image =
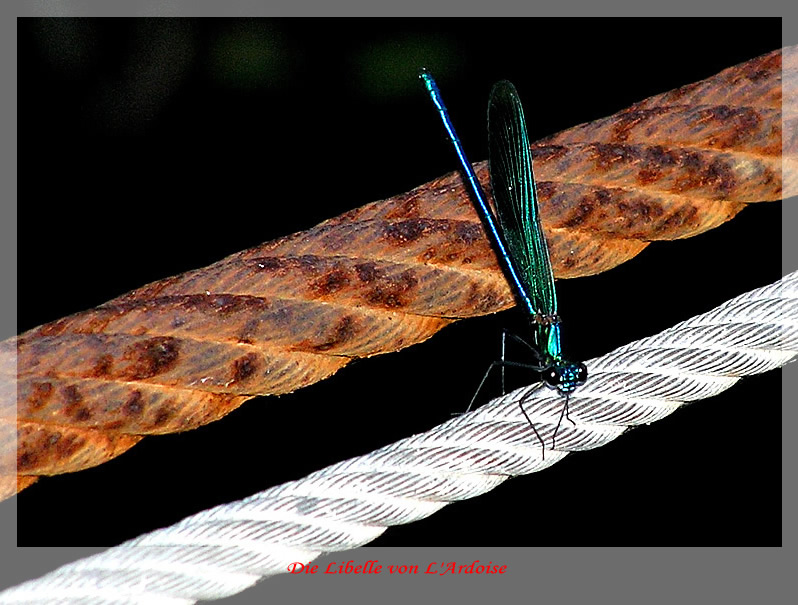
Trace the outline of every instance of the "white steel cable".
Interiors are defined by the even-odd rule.
[[[563,406],[562,395],[537,385],[517,390],[472,412],[363,456],[335,464],[296,481],[273,487],[243,500],[218,506],[90,557],[62,566],[51,573],[0,592],[0,603],[180,604],[226,597],[242,591],[264,577],[286,572],[289,563],[309,561],[324,553],[350,549],[373,540],[389,526],[425,518],[447,504],[485,493],[511,476],[530,473],[548,467],[572,451],[591,449],[613,440],[631,426],[653,422],[667,416],[685,403],[720,393],[742,377],[781,367],[798,356],[798,271],[769,286],[741,295],[714,309],[649,338],[634,342],[587,363],[591,378],[570,397],[570,421],[559,426],[555,449],[544,450],[517,405],[520,399],[541,436],[550,444]]]

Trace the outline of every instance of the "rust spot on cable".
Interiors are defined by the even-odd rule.
[[[513,305],[513,299],[458,173],[451,173],[396,197],[356,208],[312,228],[233,255],[207,267],[151,283],[94,309],[41,326],[0,344],[0,373],[5,380],[16,380],[16,389],[4,389],[0,404],[0,437],[17,433],[16,477],[0,457],[0,495],[7,496],[35,481],[38,476],[86,469],[123,453],[146,435],[189,430],[220,418],[255,395],[287,393],[326,378],[353,359],[388,352],[425,340],[454,319],[495,312]],[[796,113],[786,104],[783,117],[781,96],[797,92],[798,60],[794,47],[737,65],[705,80],[647,99],[611,116],[563,131],[532,145],[542,218],[556,277],[565,278],[594,274],[626,262],[653,241],[690,237],[728,221],[749,203],[777,199],[798,191]],[[488,185],[486,165],[476,165],[478,179]],[[782,157],[782,116],[788,126]],[[0,454],[7,453],[9,439],[0,439]]]
[[[233,361],[231,382],[245,382],[255,374],[258,368],[258,356],[253,353],[249,353]]]
[[[96,359],[91,376],[100,378],[112,374],[114,359],[109,355],[101,355]]]
[[[142,392],[139,390],[135,390],[130,393],[130,395],[122,406],[122,413],[127,416],[138,416],[143,412],[144,408],[142,401]]]
[[[53,385],[49,382],[33,382],[32,387],[32,392],[29,401],[30,409],[36,409],[41,407],[49,401],[53,394]]]
[[[319,278],[315,280],[310,284],[310,288],[316,292],[322,297],[332,294],[344,288],[349,285],[349,277],[346,270],[339,268],[335,268],[324,274]]]
[[[168,421],[174,414],[174,412],[169,406],[163,406],[156,410],[151,425],[153,429],[165,425]]]
[[[297,349],[311,350],[321,352],[333,351],[340,348],[347,343],[356,338],[360,330],[355,317],[351,315],[343,315],[329,331],[325,331],[314,339],[305,339],[297,344]]]
[[[179,347],[176,339],[168,337],[158,337],[141,342],[137,342],[126,348],[122,355],[123,360],[130,362],[130,366],[120,377],[132,381],[150,378],[168,370],[176,364],[179,354]]]

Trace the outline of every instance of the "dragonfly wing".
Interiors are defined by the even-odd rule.
[[[540,222],[529,141],[521,102],[514,86],[508,80],[495,84],[490,95],[488,114],[489,146],[489,165],[493,195],[498,221],[513,263],[528,297],[538,313],[546,315],[557,314],[556,294],[547,245]]]

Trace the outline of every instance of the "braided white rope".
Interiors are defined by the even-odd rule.
[[[530,473],[549,466],[572,451],[595,448],[617,438],[627,427],[662,419],[687,402],[718,394],[742,377],[780,367],[798,355],[798,271],[776,283],[732,299],[716,309],[588,362],[591,377],[569,400],[572,423],[563,423],[557,432],[556,449],[543,451],[537,438],[518,408],[520,398],[542,437],[550,443],[564,403],[558,393],[537,385],[519,390],[432,429],[359,457],[330,466],[302,479],[263,491],[243,500],[204,511],[167,528],[160,529],[0,593],[0,603],[192,603],[199,599],[221,598],[241,591],[266,576],[286,572],[289,563],[310,560],[325,552],[347,550],[373,540],[389,526],[427,517],[450,502],[481,495],[513,475]]]

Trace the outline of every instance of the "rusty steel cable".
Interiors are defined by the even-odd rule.
[[[188,430],[219,418],[256,395],[287,393],[327,377],[355,358],[391,352],[424,340],[455,319],[494,312],[511,306],[513,301],[457,173],[449,174],[399,196],[355,209],[308,230],[240,252],[204,268],[149,284],[96,308],[41,326],[0,344],[0,366],[6,381],[17,378],[17,417],[14,413],[13,386],[5,385],[0,424],[6,432],[18,428],[17,481],[9,480],[0,491],[7,497],[42,476],[85,469],[121,454],[146,435]],[[798,62],[794,50],[773,52],[731,68],[705,80],[641,102],[610,117],[569,129],[536,143],[533,148],[543,218],[556,276],[563,278],[595,274],[632,258],[652,241],[689,237],[725,222],[750,202],[776,200],[795,192],[795,114],[784,113],[787,131],[782,138],[782,70],[784,94],[794,92]],[[484,162],[476,170],[484,184],[488,179]],[[782,145],[787,176],[782,183]]]
[[[192,603],[198,600],[213,600],[236,594],[267,577],[287,572],[293,562],[309,562],[326,552],[339,552],[365,545],[390,527],[422,520],[448,505],[485,494],[511,477],[541,471],[573,452],[595,449],[614,440],[629,428],[659,421],[688,403],[719,394],[742,378],[781,367],[798,356],[798,271],[773,284],[739,296],[710,311],[588,362],[593,371],[593,379],[573,395],[570,414],[574,423],[561,426],[556,446],[543,454],[538,440],[518,407],[522,400],[527,413],[549,441],[558,423],[562,396],[537,384],[512,392],[470,413],[357,458],[341,461],[295,481],[278,485],[244,499],[211,508],[97,554],[63,566],[38,578],[0,592],[0,603]],[[527,503],[532,512],[557,516],[559,493]],[[741,447],[739,432],[726,433],[725,463],[734,464]],[[587,506],[576,523],[584,527],[609,522],[601,514]],[[493,524],[498,532],[510,532],[519,519],[478,518],[473,522]],[[658,523],[657,514],[652,514],[640,532]],[[753,419],[768,421],[751,405]],[[716,415],[728,413],[718,405]]]

